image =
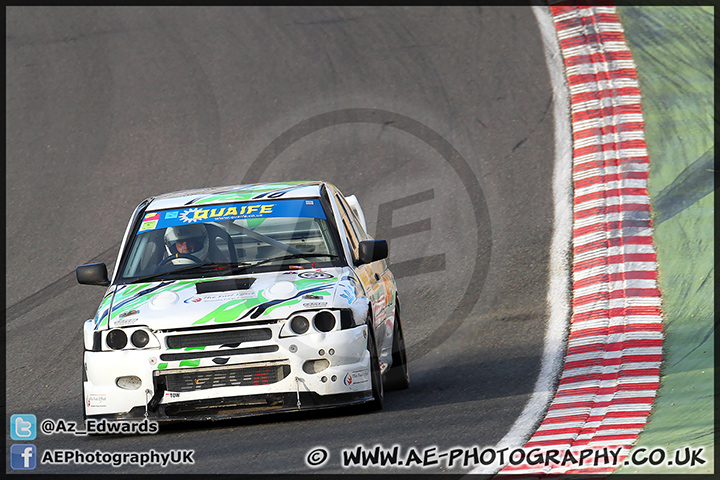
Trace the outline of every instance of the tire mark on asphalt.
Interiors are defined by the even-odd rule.
[[[63,293],[67,290],[77,285],[75,278],[75,270],[58,279],[35,293],[19,301],[6,309],[6,324],[19,318],[52,299]],[[104,251],[86,263],[103,262],[107,264],[111,262],[113,258],[112,253],[118,251],[120,247],[120,242]]]

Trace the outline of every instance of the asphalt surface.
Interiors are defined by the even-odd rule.
[[[183,189],[261,181],[316,179],[329,181],[361,201],[371,234],[390,239],[391,265],[398,278],[411,371],[411,388],[387,394],[383,411],[369,414],[346,410],[175,426],[151,436],[80,437],[58,434],[35,439],[38,451],[63,448],[109,452],[193,449],[195,465],[130,467],[39,465],[36,473],[140,472],[145,473],[216,473],[403,472],[407,469],[342,469],[340,451],[360,445],[410,448],[492,446],[505,435],[528,400],[538,374],[544,329],[549,244],[552,231],[552,93],[536,21],[530,8],[359,8],[6,8],[6,304],[7,415],[30,412],[38,417],[81,421],[82,321],[93,316],[104,289],[74,284],[75,266],[102,260],[112,266],[133,207],[150,195]],[[305,464],[306,453],[319,445],[328,448],[330,459],[314,471]],[[412,472],[463,472],[440,463],[430,468],[413,467]]]

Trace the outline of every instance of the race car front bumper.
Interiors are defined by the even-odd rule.
[[[284,411],[293,411],[361,403],[371,400],[370,356],[367,347],[367,327],[363,325],[342,330],[280,338],[276,328],[271,341],[242,344],[248,350],[270,344],[278,346],[258,353],[221,356],[226,350],[220,350],[217,357],[204,356],[202,360],[181,362],[169,366],[159,360],[173,354],[163,349],[100,351],[86,351],[84,357],[84,409],[87,418],[127,419],[148,418],[158,420],[200,420],[255,415]],[[132,377],[134,382],[122,381]]]

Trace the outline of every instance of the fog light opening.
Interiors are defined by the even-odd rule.
[[[142,386],[142,381],[139,377],[135,376],[123,376],[116,379],[116,385],[121,388],[127,390],[136,390]]]
[[[304,363],[302,368],[305,373],[311,374],[318,373],[328,368],[330,364],[329,360],[323,359],[318,360],[311,360]]]

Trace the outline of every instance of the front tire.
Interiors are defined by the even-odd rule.
[[[373,400],[368,403],[368,409],[372,411],[378,411],[382,409],[383,405],[384,396],[383,377],[380,369],[379,358],[377,350],[377,345],[375,339],[374,329],[372,326],[372,321],[368,325],[368,341],[367,348],[370,354],[370,371]]]
[[[400,316],[398,307],[396,307],[392,349],[392,365],[390,369],[386,374],[385,383],[386,390],[401,390],[409,388],[409,377],[407,356]]]

